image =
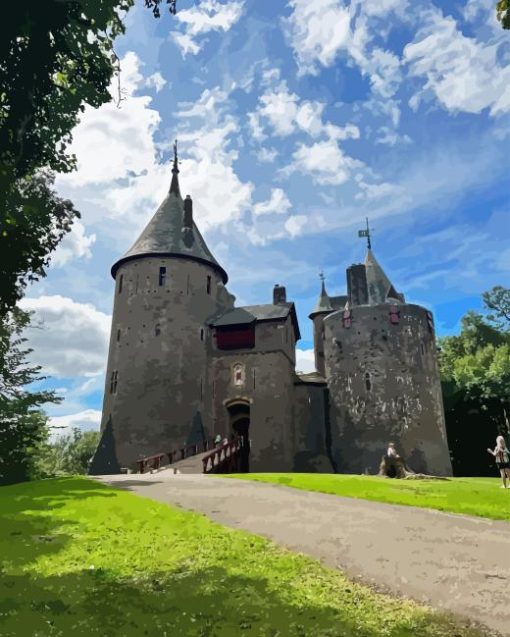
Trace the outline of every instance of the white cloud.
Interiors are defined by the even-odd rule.
[[[398,185],[385,182],[381,183],[375,183],[371,184],[367,183],[362,180],[358,180],[358,185],[362,191],[355,195],[355,200],[368,200],[379,199],[403,193],[404,189]]]
[[[314,181],[323,185],[329,184],[338,185],[346,182],[350,177],[353,169],[362,167],[364,163],[346,155],[335,140],[330,139],[315,143],[311,146],[300,144],[294,153],[292,163],[281,171],[284,176],[288,176],[296,171],[311,175]]]
[[[304,215],[295,215],[289,217],[285,222],[284,226],[289,235],[293,238],[301,234],[302,231],[307,222],[307,217]]]
[[[308,73],[317,74],[318,70],[317,63],[326,67],[331,66],[340,50],[347,47],[351,37],[350,30],[350,11],[336,0],[291,0],[289,4],[294,11],[284,22],[286,34],[295,52],[301,73]]]
[[[410,101],[410,107],[416,109],[422,96],[430,92],[435,95],[438,101],[449,111],[462,111],[472,113],[478,113],[489,107],[491,116],[510,111],[510,66],[500,64],[498,57],[498,44],[481,42],[462,34],[453,18],[449,16],[444,16],[437,10],[430,9],[423,17],[424,23],[413,41],[404,48],[404,59],[409,65],[409,71],[412,76],[426,80],[422,89]]]
[[[278,155],[278,151],[274,148],[261,147],[256,154],[257,158],[260,162],[271,163],[275,160]]]
[[[201,45],[196,41],[197,37],[213,30],[227,32],[238,21],[242,14],[244,3],[231,1],[223,4],[215,0],[203,0],[199,4],[188,9],[178,11],[174,19],[185,27],[185,32],[174,31],[170,34],[172,38],[181,49],[183,57],[190,53],[195,56],[201,49]]]
[[[253,206],[253,214],[257,216],[271,214],[286,214],[291,207],[291,204],[285,192],[280,188],[275,188],[271,190],[270,200],[258,203]]]
[[[64,238],[57,247],[51,258],[51,267],[60,267],[66,264],[75,258],[84,258],[89,259],[92,255],[91,248],[96,240],[96,234],[86,235],[85,228],[80,220],[76,219],[72,226],[71,232],[66,234]]]
[[[101,419],[101,411],[92,409],[87,409],[77,413],[61,416],[50,417],[50,426],[53,428],[51,437],[54,441],[57,438],[71,433],[74,428],[78,428],[82,431],[99,431]]]
[[[30,357],[34,363],[42,366],[44,373],[59,377],[92,376],[102,373],[105,369],[111,322],[111,317],[97,310],[93,305],[78,303],[69,298],[57,295],[34,298],[24,298],[20,303],[22,308],[35,313],[32,322],[34,326],[27,329],[28,345],[34,350]]]
[[[375,143],[384,145],[393,146],[400,144],[407,144],[412,143],[411,138],[406,134],[399,134],[393,129],[389,127],[380,127],[377,132],[379,136],[376,138]]]
[[[228,113],[228,94],[217,87],[213,89],[205,89],[196,103],[183,105],[177,116],[182,122],[182,128],[178,135],[183,148],[187,150],[187,156],[183,154],[182,173],[186,173],[181,180],[184,190],[193,196],[195,214],[201,229],[205,230],[230,220],[237,219],[243,211],[250,207],[253,188],[253,184],[241,181],[234,170],[233,163],[239,156],[234,144],[240,129],[238,120]]]
[[[145,82],[145,86],[151,88],[155,88],[156,92],[159,92],[165,86],[167,82],[159,72],[156,72],[150,76],[146,78]]]
[[[340,0],[291,0],[292,13],[284,22],[284,30],[296,56],[300,74],[318,74],[319,66],[331,67],[338,55],[346,54],[350,60],[356,64],[363,75],[368,75],[374,92],[384,98],[392,97],[402,80],[399,58],[393,53],[376,46],[371,46],[372,34],[380,31],[380,18],[392,11],[403,20],[407,3],[400,0],[380,0],[369,3],[353,0],[349,6],[344,6]],[[370,31],[369,27],[374,20],[378,23]]]
[[[315,369],[314,350],[310,349],[304,350],[297,348],[296,351],[296,371],[303,373],[308,373],[316,371]]]

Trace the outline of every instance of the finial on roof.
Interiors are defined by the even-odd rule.
[[[371,241],[369,224],[368,217],[366,219],[366,229],[364,230],[359,230],[358,233],[358,237],[366,237],[367,239],[367,246],[368,250],[371,250]]]
[[[173,147],[174,155],[172,171],[172,179],[171,183],[170,192],[180,197],[180,191],[178,179],[178,175],[179,171],[178,167],[177,144],[177,140],[174,141]]]

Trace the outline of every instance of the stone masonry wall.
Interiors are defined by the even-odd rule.
[[[390,441],[394,441],[414,471],[442,475],[452,475],[446,436],[434,331],[429,326],[426,309],[410,304],[397,306],[400,313],[397,325],[390,322],[390,304],[374,306],[360,306],[352,308],[352,323],[350,328],[342,326],[342,312],[336,312],[325,318],[325,357],[326,375],[330,391],[332,438],[333,454],[339,473],[376,473],[381,459]]]

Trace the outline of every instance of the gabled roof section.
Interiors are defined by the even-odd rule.
[[[294,303],[290,302],[276,305],[272,304],[245,306],[238,308],[233,308],[220,316],[213,319],[210,324],[213,327],[224,327],[238,325],[246,325],[254,322],[277,321],[285,320],[290,313],[296,336],[296,341],[301,338]]]
[[[211,253],[193,220],[191,228],[191,236],[184,226],[184,205],[179,186],[176,147],[175,151],[170,190],[152,218],[132,247],[113,266],[111,272],[114,279],[120,265],[128,261],[144,257],[169,257],[186,258],[203,263],[210,266],[218,272],[225,284],[228,279],[227,274]]]
[[[368,249],[365,261],[365,266],[368,294],[369,305],[375,305],[388,302],[388,297],[391,296],[393,301],[397,293],[394,287],[375,258],[371,250],[372,249]]]

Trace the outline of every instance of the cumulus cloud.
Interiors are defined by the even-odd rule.
[[[69,434],[76,428],[82,431],[90,431],[88,430],[98,431],[100,427],[101,417],[101,411],[92,409],[87,409],[77,413],[60,416],[50,417],[50,426],[52,429],[52,438],[54,439]]]
[[[155,88],[156,92],[159,92],[165,86],[167,82],[159,72],[156,72],[145,79],[145,86],[151,88]]]
[[[253,208],[253,214],[257,216],[259,215],[276,214],[286,214],[291,207],[291,204],[285,192],[280,188],[275,188],[271,190],[271,194],[269,200],[255,204]]]
[[[68,263],[75,258],[84,258],[89,259],[92,255],[91,248],[97,239],[95,234],[86,235],[84,226],[81,221],[77,219],[74,222],[70,233],[66,234],[51,257],[51,265],[54,267],[60,267]]]
[[[292,13],[284,22],[284,30],[288,40],[294,51],[300,74],[318,74],[320,67],[330,67],[340,53],[346,55],[350,61],[355,63],[362,74],[368,76],[374,92],[384,98],[391,97],[396,91],[402,80],[399,58],[393,53],[372,44],[374,31],[380,32],[380,19],[391,12],[403,18],[408,3],[401,0],[384,0],[370,3],[353,0],[349,6],[345,6],[340,0],[291,0]],[[378,23],[376,29],[369,29],[374,20]]]
[[[301,234],[302,230],[307,222],[307,217],[304,215],[293,215],[288,218],[285,223],[284,226],[289,235],[293,238]]]
[[[322,185],[338,185],[346,182],[351,176],[353,170],[365,166],[362,162],[346,155],[335,140],[331,139],[315,143],[309,147],[301,143],[292,155],[293,161],[281,171],[284,176],[288,176],[296,171],[310,175],[315,182]]]
[[[218,224],[238,218],[242,212],[250,207],[253,188],[253,184],[241,181],[234,169],[233,163],[239,157],[235,144],[240,128],[237,118],[229,113],[227,92],[217,88],[204,90],[200,97],[194,104],[183,104],[177,114],[182,123],[178,136],[187,154],[183,155],[183,171],[185,175],[181,181],[185,190],[193,195],[196,218],[200,220],[200,227],[205,230]]]
[[[216,0],[203,0],[199,4],[187,9],[178,11],[174,19],[184,27],[184,32],[176,31],[171,32],[170,36],[180,48],[184,58],[188,54],[196,55],[201,49],[201,43],[197,42],[197,37],[214,30],[226,32],[238,21],[242,14],[244,3],[234,1],[222,3]]]
[[[25,298],[19,303],[23,309],[34,312],[33,327],[27,328],[28,345],[34,350],[30,357],[34,363],[42,366],[44,373],[58,377],[92,376],[102,373],[105,369],[111,322],[111,317],[99,311],[91,304],[78,303],[69,298],[57,295],[34,298]]]
[[[315,368],[314,353],[314,349],[307,349],[305,350],[297,348],[296,351],[296,371],[303,373],[308,373],[316,371]]]
[[[278,151],[274,148],[261,147],[256,154],[257,159],[261,162],[267,163],[271,163],[275,160],[278,155]]]
[[[510,66],[500,64],[498,57],[499,44],[481,42],[466,36],[459,30],[456,21],[450,16],[444,16],[439,10],[431,9],[423,17],[424,23],[413,41],[404,48],[404,59],[408,63],[410,75],[425,80],[422,89],[414,95],[410,102],[410,106],[415,109],[419,107],[420,99],[427,93],[432,93],[445,109],[451,111],[462,111],[470,113],[479,113],[488,107],[492,116],[510,111]]]

